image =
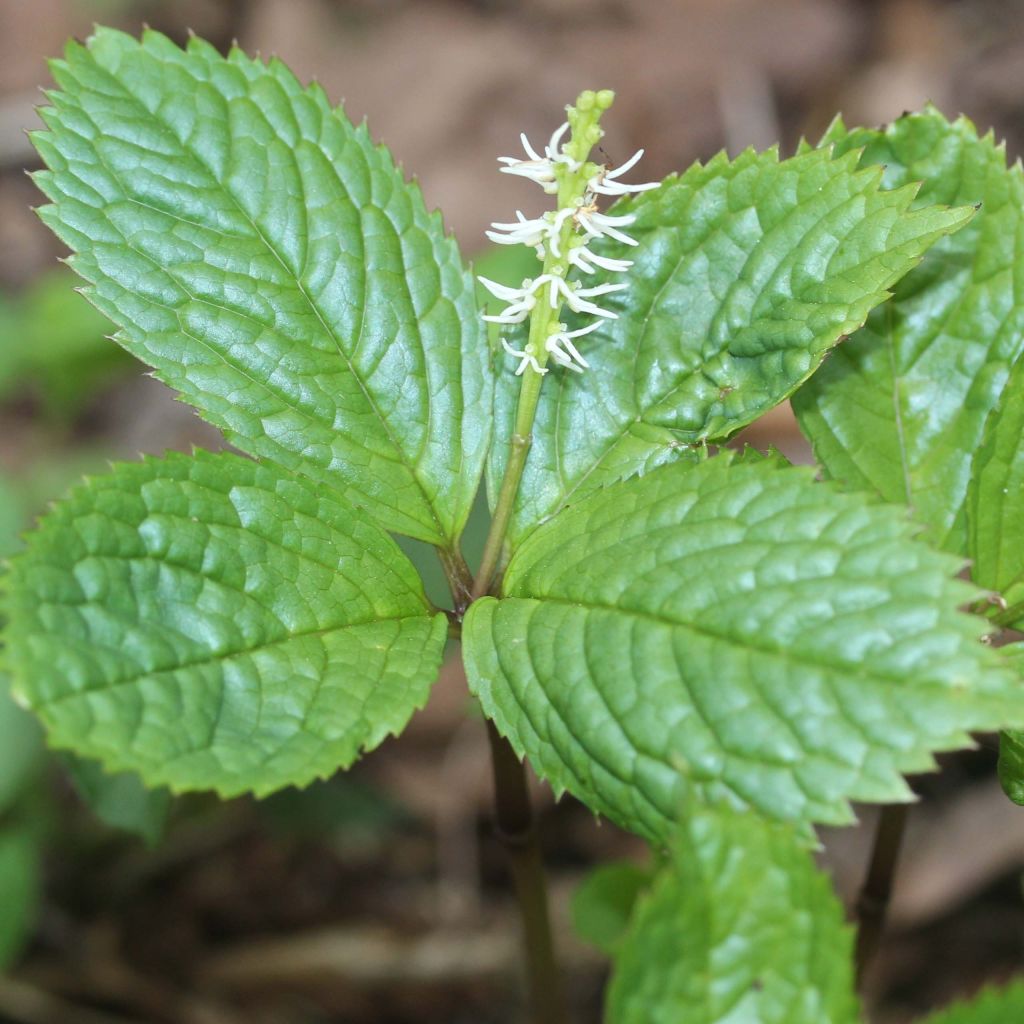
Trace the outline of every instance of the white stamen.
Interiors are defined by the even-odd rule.
[[[559,148],[562,139],[569,128],[569,122],[565,121],[553,132],[545,151],[548,158],[553,160],[560,155]]]
[[[520,137],[524,150],[532,161],[541,161],[542,157],[533,149],[525,133],[521,133]]]
[[[601,295],[620,291],[629,287],[628,283],[624,282],[618,282],[616,283],[609,283],[587,288],[580,288],[576,282],[573,286],[573,290],[575,294],[585,297],[593,297]]]
[[[580,288],[577,283],[570,289],[566,289],[566,303],[574,312],[587,313],[608,319],[617,319],[619,314],[584,300],[600,295],[619,291],[628,287],[627,283],[607,284],[591,288]]]
[[[606,172],[605,177],[612,179],[618,178],[622,174],[628,172],[641,159],[645,151],[642,147],[628,160],[617,168]]]
[[[575,212],[573,208],[559,210],[550,224],[547,239],[549,240],[551,253],[557,258],[561,258],[561,252],[559,244],[559,237],[564,223],[570,218],[574,216]]]
[[[507,301],[513,301],[521,299],[528,293],[527,288],[530,282],[524,281],[520,288],[512,288],[491,280],[479,274],[477,279],[489,291],[497,298]]]
[[[530,296],[523,303],[511,305],[497,315],[483,315],[482,319],[487,322],[502,324],[518,324],[526,320],[536,303],[535,296]]]
[[[547,236],[548,222],[543,218],[527,219],[521,211],[516,210],[517,222],[494,222],[491,226],[494,230],[484,232],[488,238],[498,244],[521,244],[532,246],[539,244]]]
[[[591,333],[602,325],[597,321],[586,327],[569,332],[565,328],[565,324],[559,324],[560,329],[549,336],[545,347],[557,364],[579,373],[590,366],[576,348],[572,339],[578,338]]]
[[[611,272],[624,272],[633,266],[633,261],[597,256],[584,245],[571,249],[568,256],[570,264],[577,267],[585,273],[592,274],[596,272],[595,267]]]
[[[618,196],[645,191],[659,187],[659,182],[630,185],[616,181],[619,176],[629,171],[640,159],[644,155],[644,150],[640,149],[627,161],[619,167],[613,170],[607,170],[603,169],[588,181],[588,190],[598,194],[613,196]]]
[[[633,215],[611,217],[586,209],[580,209],[577,213],[577,221],[587,232],[596,237],[607,235],[626,245],[635,246],[639,244],[635,239],[618,230],[616,225],[627,225],[633,223],[635,219]]]
[[[557,194],[558,187],[550,161],[545,160],[535,161],[522,161],[515,158],[498,158],[508,165],[500,168],[501,172],[525,177],[541,185],[547,194]]]
[[[521,360],[520,364],[515,371],[515,376],[521,376],[528,365],[538,374],[544,374],[548,371],[540,365],[536,358],[532,353],[528,344],[526,350],[518,350],[512,347],[503,336],[501,343],[506,352]]]

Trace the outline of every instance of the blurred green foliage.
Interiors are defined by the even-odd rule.
[[[76,278],[64,268],[45,275],[18,297],[0,296],[0,401],[10,401],[27,395],[39,400],[44,418],[64,423],[72,420],[95,395],[133,363],[130,357],[106,337],[112,329],[110,323],[75,290]]]
[[[573,893],[571,911],[573,927],[579,937],[609,955],[613,955],[627,929],[636,900],[652,884],[656,868],[623,861],[601,865],[590,873]]]

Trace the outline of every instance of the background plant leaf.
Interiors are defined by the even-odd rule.
[[[331,774],[400,729],[424,702],[435,678],[447,633],[446,619],[429,608],[414,570],[391,539],[320,487],[232,455],[199,453],[124,465],[80,488],[48,514],[10,566],[7,601],[7,653],[18,691],[45,721],[52,744],[100,761],[109,772],[137,771],[147,785],[183,789],[216,789],[223,797],[249,790],[259,794]]]
[[[461,530],[477,487],[489,435],[490,391],[487,348],[469,277],[438,216],[427,214],[417,186],[406,184],[385,148],[374,145],[365,126],[353,127],[316,85],[304,90],[279,60],[265,65],[234,50],[227,60],[196,38],[184,52],[156,32],[146,32],[141,43],[119,32],[99,28],[84,47],[73,42],[52,70],[60,88],[42,114],[49,130],[31,136],[49,169],[35,178],[52,203],[40,210],[43,220],[77,253],[71,264],[89,283],[86,295],[121,328],[115,338],[193,404],[239,448],[303,473],[371,513],[387,528],[450,547]]]
[[[0,671],[0,815],[6,813],[18,798],[27,782],[35,775],[42,762],[42,742],[41,731],[34,717],[15,704],[10,693],[10,680],[6,672]],[[0,557],[5,558],[18,547],[18,532],[22,524],[22,510],[16,494],[5,479],[0,476]]]
[[[1005,151],[990,134],[981,138],[965,117],[950,123],[934,108],[902,117],[883,130],[849,130],[838,120],[823,141],[839,151],[861,151],[861,166],[882,164],[888,188],[922,180],[917,203],[982,203],[980,211],[970,226],[937,244],[920,267],[898,284],[892,301],[871,315],[865,328],[839,348],[792,400],[799,422],[825,472],[850,488],[875,490],[889,501],[909,503],[935,543],[955,553],[967,554],[967,498],[972,462],[989,414],[999,400],[1011,366],[1024,348],[1024,179],[1019,164],[1007,171]]]
[[[1003,789],[1012,802],[1024,806],[1024,733],[1017,731],[1003,731],[1000,735],[998,774]]]
[[[833,160],[827,151],[812,151],[781,162],[775,149],[759,154],[749,150],[730,162],[724,153],[614,209],[637,217],[629,232],[640,243],[634,248],[609,243],[600,252],[635,260],[627,290],[601,299],[620,316],[586,338],[590,373],[549,373],[539,407],[533,442],[509,537],[517,545],[535,525],[600,486],[692,453],[693,447],[724,439],[788,397],[817,367],[832,346],[858,327],[932,243],[968,221],[971,210],[910,209],[917,186],[883,193],[879,169],[855,172],[856,154]],[[502,360],[496,398],[497,440],[509,437],[518,385]],[[497,441],[488,467],[492,494],[504,468],[508,446]]]
[[[641,897],[628,933],[619,948],[607,1003],[607,1024],[857,1024],[861,1019],[853,991],[852,934],[827,878],[815,869],[811,856],[793,829],[727,809],[695,809],[687,813],[665,864],[649,893]]]
[[[542,776],[624,827],[659,842],[669,834],[687,793],[750,807],[777,819],[841,824],[852,819],[847,800],[892,802],[911,798],[901,774],[933,768],[932,752],[968,745],[970,731],[1019,726],[1024,717],[1023,685],[995,651],[977,642],[985,623],[956,610],[977,592],[954,576],[960,562],[917,541],[902,509],[881,506],[813,481],[811,471],[764,462],[734,464],[723,455],[694,466],[679,462],[591,495],[538,530],[513,556],[504,578],[502,598],[473,603],[462,634],[470,685],[499,729]]]
[[[97,762],[66,753],[61,760],[79,794],[97,818],[107,826],[136,835],[149,846],[156,846],[163,836],[172,802],[171,794],[166,788],[147,789],[137,774],[128,772],[107,773]]]
[[[67,424],[107,386],[126,372],[132,361],[126,353],[107,341],[111,322],[74,291],[77,280],[68,270],[63,268],[41,276],[22,294],[13,299],[0,296],[0,399],[9,400],[30,393],[41,398],[41,415],[52,422]]]
[[[0,971],[4,971],[14,963],[29,937],[37,907],[40,887],[38,843],[30,828],[23,826],[13,826],[0,829]]]
[[[1024,982],[1018,981],[1002,989],[988,989],[973,1000],[960,1003],[926,1018],[925,1024],[1009,1024],[1013,1021],[1024,1019]]]
[[[7,673],[0,672],[0,814],[6,812],[18,798],[29,780],[35,776],[42,763],[42,735],[38,724],[33,716],[16,705],[10,694],[10,680]]]
[[[639,896],[651,886],[655,870],[627,861],[599,865],[589,874],[573,893],[571,904],[573,928],[581,938],[609,955],[615,951],[626,932],[633,909]]]

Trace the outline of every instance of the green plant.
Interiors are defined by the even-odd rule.
[[[555,198],[549,214],[494,227],[495,242],[535,247],[543,269],[520,287],[483,281],[505,303],[488,344],[471,281],[453,242],[382,148],[282,65],[146,33],[141,42],[103,28],[52,66],[58,90],[33,141],[45,161],[43,219],[70,247],[90,300],[119,326],[115,337],[250,457],[199,452],[121,465],[81,486],[44,518],[6,577],[6,657],[19,695],[45,722],[50,742],[161,787],[265,794],[332,774],[397,732],[427,699],[447,640],[460,639],[469,686],[490,722],[500,832],[508,839],[523,915],[536,1021],[564,1021],[522,758],[553,786],[649,841],[664,856],[649,885],[635,874],[604,889],[621,908],[595,927],[617,961],[607,1004],[609,1022],[855,1022],[851,931],[809,852],[815,824],[851,822],[850,800],[901,803],[911,798],[903,774],[931,769],[935,752],[969,745],[971,731],[1024,728],[1019,660],[978,641],[1021,618],[1019,516],[1024,180],[991,139],[930,109],[875,132],[832,127],[823,146],[716,157],[655,185],[630,186],[589,158],[612,94],[584,92],[544,151],[502,161]],[[790,395],[830,483],[773,455],[712,450]],[[435,606],[390,532],[435,546],[450,587],[450,607]],[[471,573],[459,541],[486,466],[492,517],[479,569]],[[1003,775],[1012,794],[1020,791],[1019,737],[1009,737]],[[983,1005],[952,1019],[984,1021]],[[609,215],[597,203],[628,192]],[[954,578],[969,555],[973,582]]]
[[[26,392],[38,397],[46,418],[59,424],[69,424],[76,413],[112,380],[123,374],[131,361],[121,350],[106,341],[110,323],[72,290],[76,279],[67,271],[62,269],[45,274],[23,294],[10,299],[0,298],[0,400],[6,400]]]

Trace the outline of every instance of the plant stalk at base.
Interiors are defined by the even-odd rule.
[[[487,722],[495,789],[496,828],[498,837],[508,853],[523,929],[523,941],[531,1004],[531,1020],[536,1024],[564,1024],[568,1019],[560,975],[554,949],[543,863],[527,782],[526,770],[507,741],[498,733],[493,723]]]
[[[908,814],[907,804],[883,806],[877,826],[868,872],[856,904],[858,927],[855,962],[858,989],[862,988],[865,975],[878,949],[884,930]]]

